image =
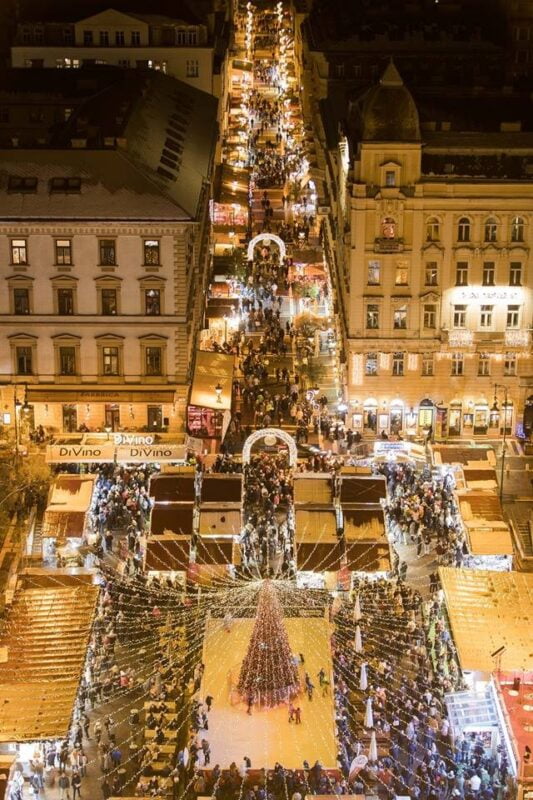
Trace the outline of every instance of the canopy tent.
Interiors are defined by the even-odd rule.
[[[43,537],[48,537],[63,541],[68,538],[82,538],[86,524],[86,515],[91,505],[95,480],[94,476],[80,475],[60,474],[56,478],[50,490],[48,504],[46,508],[43,520],[42,533]]]
[[[191,537],[186,535],[182,535],[171,533],[163,533],[163,534],[152,536],[147,540],[145,556],[145,570],[168,571],[185,571],[189,568],[190,559]]]
[[[0,742],[15,742],[65,738],[68,734],[74,704],[83,667],[99,590],[96,586],[78,580],[78,576],[65,576],[54,572],[41,575],[41,586],[34,588],[20,588],[15,593],[0,640],[0,647],[5,649],[5,657],[0,663]]]
[[[294,477],[294,502],[297,507],[298,505],[332,507],[334,499],[334,490],[332,477],[317,473],[297,473]]]
[[[195,486],[195,478],[194,474],[160,474],[154,476],[150,479],[149,492],[150,496],[154,499],[155,503],[194,502],[196,497]]]
[[[190,405],[222,411],[231,409],[233,373],[234,367],[234,356],[210,351],[196,351],[195,367],[190,398]],[[219,393],[214,389],[220,385]]]
[[[322,510],[307,510],[297,509],[295,516],[296,561],[298,570],[315,571],[334,571],[340,569],[341,563],[341,546],[336,534],[337,526],[336,511]]]
[[[386,498],[386,482],[384,476],[350,475],[341,475],[340,498],[342,504],[355,503],[368,503],[375,504]]]
[[[239,536],[241,532],[241,514],[240,510],[214,509],[204,509],[200,506],[199,533],[201,537],[226,536]]]
[[[533,613],[533,573],[498,572],[440,567],[439,571],[454,640],[462,669],[492,672],[495,666],[494,653],[504,646],[501,656],[501,668],[505,670],[533,670],[533,647],[531,637],[531,620]]]
[[[203,476],[201,488],[201,504],[213,503],[219,506],[229,504],[240,504],[242,499],[242,491],[243,477],[241,473],[228,474],[224,473],[214,473]]]
[[[162,505],[157,504],[152,508],[150,530],[152,535],[158,535],[170,533],[189,536],[193,533],[194,509],[194,503],[167,503]]]

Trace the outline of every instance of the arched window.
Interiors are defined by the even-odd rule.
[[[511,224],[511,242],[524,242],[524,233],[525,223],[522,217],[517,216],[512,219]]]
[[[467,217],[463,217],[458,220],[457,240],[460,242],[469,242],[471,233],[471,225],[470,221]]]
[[[484,242],[497,242],[497,235],[498,223],[496,219],[491,217],[485,221],[484,226]]]
[[[440,239],[440,224],[439,220],[435,217],[429,217],[426,222],[426,242],[438,242]]]
[[[382,234],[384,238],[390,239],[394,239],[396,236],[396,223],[394,219],[390,217],[387,217],[382,220]]]

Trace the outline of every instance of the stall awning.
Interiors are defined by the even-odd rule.
[[[150,482],[149,493],[156,503],[188,502],[193,503],[195,500],[195,479],[194,474],[188,475],[159,474],[151,478]]]
[[[196,351],[195,366],[190,398],[190,405],[222,411],[231,409],[233,373],[234,367],[234,356],[207,351]],[[218,398],[215,388],[218,384],[221,388],[220,394]]]
[[[296,474],[294,478],[294,501],[295,505],[311,505],[329,507],[333,506],[333,483],[331,477],[300,475]]]
[[[440,567],[439,574],[444,593],[453,636],[461,666],[465,670],[477,670],[489,673],[493,671],[495,665],[493,653],[504,647],[501,657],[501,668],[505,670],[533,670],[533,649],[531,633],[531,620],[533,616],[533,573],[498,572]]]
[[[156,505],[152,508],[150,522],[151,535],[158,535],[170,533],[190,536],[193,531],[194,503],[172,503],[174,504]]]
[[[341,475],[340,499],[342,504],[353,503],[368,503],[375,504],[386,498],[386,482],[384,476],[348,475]]]
[[[211,474],[203,476],[201,491],[201,503],[240,503],[242,499],[242,486],[243,476],[239,473],[233,474]]]
[[[223,536],[239,536],[241,531],[241,514],[240,510],[213,509],[204,510],[200,507],[199,533],[202,537]]]
[[[166,571],[185,571],[189,568],[190,556],[191,537],[186,535],[179,535],[171,533],[167,533],[155,536],[150,536],[146,543],[145,570]]]
[[[99,590],[96,586],[78,581],[75,576],[60,576],[48,572],[48,585],[37,588],[20,588],[15,594],[13,603],[7,613],[7,618],[0,641],[0,648],[5,648],[6,659],[0,662],[0,742],[17,742],[50,739],[63,739],[68,735],[73,709],[84,662]]]

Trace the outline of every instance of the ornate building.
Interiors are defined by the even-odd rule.
[[[351,406],[351,425],[360,430],[419,433],[432,427],[437,436],[496,436],[521,430],[526,404],[533,400],[533,379],[530,343],[532,267],[530,242],[533,222],[533,130],[526,106],[474,96],[417,104],[391,61],[379,83],[351,102],[343,132],[335,141],[331,132],[323,139],[330,209],[323,226],[326,250],[336,265],[339,304],[344,322],[347,397]]]

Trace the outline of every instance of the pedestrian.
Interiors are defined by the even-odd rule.
[[[294,712],[295,720],[295,724],[301,724],[301,709],[299,706],[295,708]]]
[[[247,696],[247,714],[250,715],[252,714],[252,708],[254,700],[253,694],[250,691]]]
[[[68,776],[65,772],[61,772],[58,780],[59,792],[59,800],[70,800],[70,780]]]
[[[72,777],[71,782],[73,793],[73,800],[76,800],[76,797],[81,798],[81,777],[78,771],[74,771]]]
[[[207,712],[209,713],[211,709],[214,698],[211,695],[207,695],[205,699],[205,704],[207,708]]]

